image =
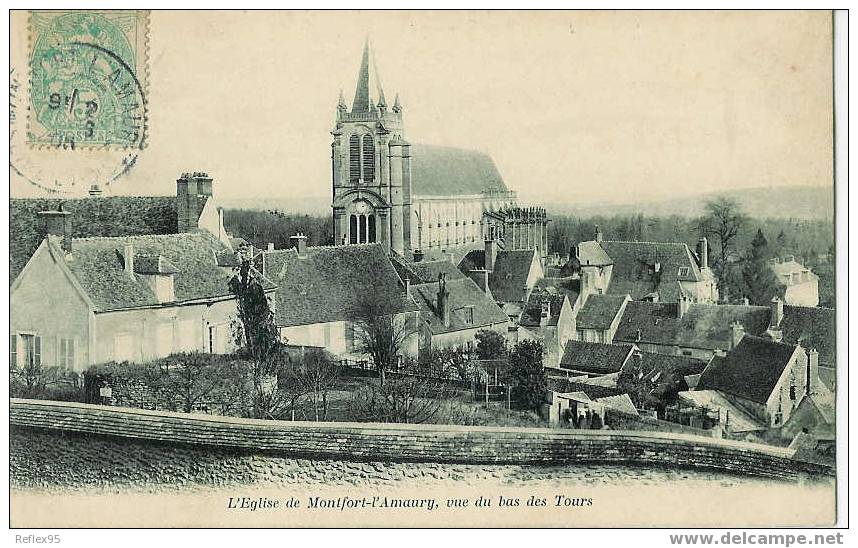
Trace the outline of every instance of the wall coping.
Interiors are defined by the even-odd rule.
[[[72,402],[10,398],[10,423],[14,425],[44,427],[28,423],[15,417],[14,410],[48,411],[53,410],[92,415],[99,415],[142,420],[163,420],[190,425],[219,425],[237,427],[250,430],[293,432],[353,432],[369,435],[434,433],[440,436],[492,433],[541,437],[550,437],[557,440],[580,441],[600,439],[640,440],[657,444],[686,444],[762,454],[773,457],[791,459],[795,452],[791,449],[755,443],[676,433],[628,430],[579,430],[539,428],[416,424],[292,421],[253,419],[105,406]],[[58,423],[51,427],[58,430],[70,429],[68,424]],[[130,437],[126,434],[118,433],[116,435]],[[213,445],[219,445],[215,439]]]

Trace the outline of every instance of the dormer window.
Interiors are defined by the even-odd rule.
[[[463,309],[464,315],[464,320],[466,325],[473,325],[474,321],[474,310],[473,306],[468,306]]]
[[[678,273],[679,276],[682,277],[688,276],[690,271],[688,267],[680,267]]]

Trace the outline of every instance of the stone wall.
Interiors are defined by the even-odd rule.
[[[686,435],[651,432],[554,430],[550,429],[354,423],[327,423],[270,421],[115,408],[74,403],[12,399],[10,407],[10,421],[13,426],[91,434],[171,444],[205,446],[275,454],[297,458],[320,458],[350,461],[429,462],[475,464],[635,463],[676,468],[700,468],[767,477],[790,479],[802,472],[830,474],[831,469],[791,460],[792,450],[762,445]]]

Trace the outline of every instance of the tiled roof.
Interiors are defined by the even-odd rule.
[[[622,311],[627,297],[623,295],[596,294],[588,297],[584,305],[577,315],[577,329],[593,329],[604,330],[609,329],[612,323]]]
[[[508,322],[508,318],[500,308],[468,278],[447,280],[446,287],[449,293],[451,316],[450,326],[446,328],[437,310],[438,282],[415,285],[411,287],[412,294],[422,313],[422,317],[433,334],[437,334],[467,329],[479,328]],[[466,322],[467,308],[471,308],[473,312],[473,323]]]
[[[607,344],[569,340],[566,344],[560,363],[561,369],[566,369],[594,374],[600,374],[614,373],[620,371],[633,349],[633,344]]]
[[[731,432],[738,433],[757,431],[764,430],[765,426],[759,420],[731,402],[717,391],[711,390],[696,390],[692,391],[681,391],[679,394],[680,399],[696,407],[704,407],[715,410],[715,409],[722,410],[728,422],[728,427]]]
[[[307,248],[305,256],[301,257],[295,249],[264,251],[265,274],[278,284],[276,314],[276,325],[281,326],[295,326],[357,319],[359,305],[367,298],[371,298],[392,314],[417,309],[414,305],[410,305],[404,297],[404,288],[383,247],[379,244],[354,245]]]
[[[136,274],[132,279],[124,270],[124,244],[132,244],[135,255],[135,272],[149,272],[154,270],[155,257],[159,260],[158,270],[164,273],[174,271],[174,289],[176,302],[222,298],[232,295],[227,283],[233,276],[232,271],[217,266],[215,254],[224,250],[223,244],[205,230],[191,233],[113,238],[94,238],[74,239],[72,243],[72,260],[64,261],[67,267],[99,311],[159,305],[157,298],[141,274]],[[52,253],[62,254],[57,242],[51,242]],[[274,285],[268,280],[264,280],[264,288],[274,290]],[[142,264],[138,266],[136,258],[139,252]]]
[[[611,278],[618,278],[626,280],[648,280],[657,277],[660,284],[679,280],[684,281],[698,281],[702,279],[697,260],[685,243],[608,241],[601,241],[600,245],[612,260],[614,265]],[[659,274],[653,272],[656,264],[659,264]]]
[[[628,394],[624,393],[616,396],[607,396],[595,399],[595,401],[608,407],[628,414],[637,415],[639,414]]]
[[[43,198],[39,199],[10,199],[9,235],[10,273],[11,284],[45,237],[38,215],[40,211],[56,210],[61,206],[64,211],[71,212],[73,237],[112,237],[156,234],[170,234],[178,232],[175,197],[166,196],[162,197],[97,197],[74,199]]]
[[[796,349],[795,345],[779,343],[760,337],[746,335],[735,348],[724,357],[715,357],[702,374],[698,385],[700,389],[718,390],[725,393],[759,403],[766,403],[780,377]]]
[[[578,255],[574,258],[579,266],[605,266],[614,264],[613,259],[609,256],[598,242],[594,241],[585,241],[579,243],[577,247]]]
[[[807,272],[813,274],[808,268],[794,260],[785,261],[776,263],[770,263],[770,266],[774,273],[779,276],[788,275],[795,273]]]
[[[548,302],[550,316],[547,321],[547,326],[557,326],[564,301],[568,298],[565,294],[552,294],[544,292],[539,292],[533,291],[526,304],[521,318],[519,324],[526,327],[540,327],[542,323],[542,304]]]
[[[485,190],[506,191],[507,188],[491,157],[481,152],[456,148],[414,144],[411,147],[412,186],[412,195],[449,196],[479,194]]]
[[[632,301],[627,304],[614,337],[615,341],[648,343],[711,350],[728,348],[731,334],[730,325],[736,321],[740,322],[748,334],[762,334],[768,327],[770,311],[768,307],[736,305],[691,304],[682,319],[678,318],[678,303],[657,303]]]
[[[443,259],[414,262],[409,262],[394,256],[391,261],[399,276],[403,281],[407,278],[411,280],[413,284],[436,282],[441,272],[446,275],[447,280],[460,279],[466,276],[449,260]]]
[[[835,344],[836,337],[835,320],[835,310],[830,308],[784,305],[784,315],[780,327],[783,333],[783,341],[793,344],[799,344],[806,349],[815,348],[819,353],[819,364],[834,367],[836,359]]]
[[[489,283],[492,295],[499,302],[514,302],[523,303],[527,296],[526,284],[536,251],[532,250],[501,250],[497,251],[493,270],[489,275]],[[459,269],[467,274],[476,269],[481,269],[485,267],[485,250],[473,250],[466,255],[459,265]]]

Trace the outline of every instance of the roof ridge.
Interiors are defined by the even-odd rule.
[[[594,341],[587,341],[575,340],[571,339],[567,341],[567,345],[570,343],[577,343],[589,345],[595,345],[609,347],[631,347],[635,345],[632,343],[606,343]]]
[[[640,244],[663,245],[669,245],[682,246],[690,250],[688,244],[683,242],[670,242],[648,241],[617,240],[604,240],[596,243],[629,243]]]
[[[199,232],[180,232],[182,233],[159,234],[146,234],[122,236],[94,236],[73,238],[72,241],[82,242],[93,241],[122,240],[137,239],[151,239],[174,238],[198,235],[201,233]]]

